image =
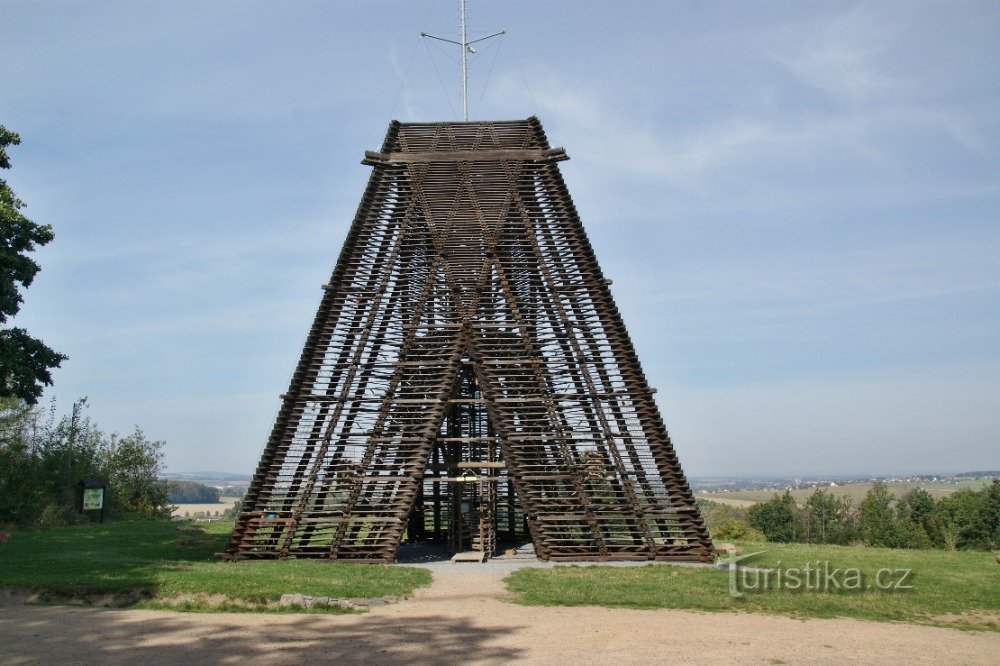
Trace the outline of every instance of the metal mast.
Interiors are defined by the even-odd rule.
[[[466,0],[460,0],[460,17],[461,47],[462,58],[461,62],[462,68],[462,90],[463,112],[463,120],[468,122],[468,61],[467,57],[469,48],[467,37]]]
[[[468,55],[478,52],[471,45],[505,34],[505,30],[471,41],[468,41],[466,0],[459,0],[460,41],[448,39],[421,32],[422,37],[438,40],[460,46],[461,52],[461,81],[463,120],[468,122]]]

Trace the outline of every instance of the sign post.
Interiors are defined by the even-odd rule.
[[[107,497],[108,482],[107,479],[95,478],[82,479],[78,484],[81,490],[80,496],[81,500],[81,512],[85,515],[93,516],[99,512],[99,522],[104,523],[105,508]]]

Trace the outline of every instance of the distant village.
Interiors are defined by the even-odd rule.
[[[729,492],[762,491],[777,491],[822,488],[883,481],[888,484],[905,484],[909,485],[938,484],[959,486],[973,482],[987,482],[1000,477],[1000,471],[978,471],[949,474],[873,475],[814,477],[804,478],[800,477],[790,478],[779,477],[759,479],[734,478],[716,479],[692,477],[691,482],[692,489],[696,492],[724,493]]]
[[[874,475],[750,478],[709,478],[691,477],[691,485],[694,492],[718,493],[756,491],[808,490],[818,488],[871,483],[879,480],[889,484],[913,485],[932,484],[959,486],[976,482],[988,482],[995,478],[1000,478],[1000,470],[942,474]],[[248,475],[217,472],[169,473],[163,476],[169,480],[193,482],[217,490],[220,504],[232,504],[229,500],[243,498],[252,478]],[[204,504],[204,500],[190,503]],[[219,506],[220,514],[225,507]]]

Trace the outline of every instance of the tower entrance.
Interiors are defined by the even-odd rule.
[[[500,440],[487,413],[486,404],[470,360],[463,358],[456,385],[447,403],[418,494],[407,523],[407,542],[435,542],[447,546],[449,553],[479,553],[484,558],[489,558],[505,547],[518,546],[531,540],[524,514],[516,499],[515,492],[500,445]]]

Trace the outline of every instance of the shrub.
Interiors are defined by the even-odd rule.
[[[162,517],[166,507],[166,484],[158,480],[162,466],[164,441],[149,441],[139,428],[125,438],[104,433],[85,415],[86,399],[75,402],[70,414],[56,420],[54,407],[46,412],[14,399],[0,400],[0,523],[46,526],[76,522],[82,519],[78,511],[79,493],[78,482],[84,478],[108,478],[109,484],[106,508],[110,517]]]
[[[748,511],[749,525],[763,533],[769,541],[784,542],[796,541],[801,532],[799,511],[790,492],[786,491],[782,496],[775,494],[770,500],[753,505]]]
[[[744,521],[739,519],[731,518],[720,523],[716,529],[712,530],[712,536],[713,540],[724,541],[756,541],[761,542],[768,541],[764,533],[750,526]]]

